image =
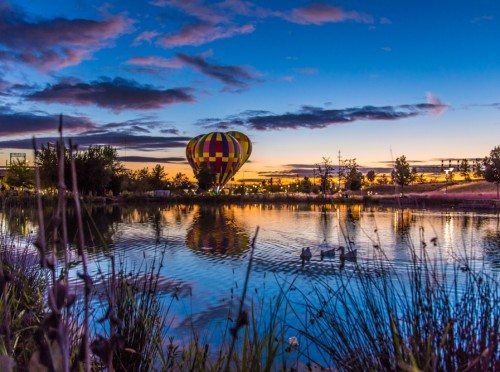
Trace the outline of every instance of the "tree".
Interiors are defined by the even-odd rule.
[[[412,175],[413,178],[411,182],[415,182],[416,178],[417,180],[418,175],[418,171],[416,167],[412,167],[411,169]]]
[[[332,177],[334,168],[333,167],[332,162],[329,157],[323,157],[321,162],[316,164],[316,171],[319,175],[321,188],[323,195],[325,195],[330,186],[330,182]]]
[[[352,191],[356,191],[361,189],[364,177],[362,173],[358,170],[359,168],[358,164],[356,163],[356,159],[347,159],[343,161],[342,166],[341,177],[343,177],[345,181],[345,187]]]
[[[460,163],[459,168],[460,173],[464,178],[466,181],[470,181],[470,167],[467,159],[462,159]]]
[[[389,183],[389,180],[387,174],[383,173],[385,174],[382,174],[382,175],[378,177],[377,182],[378,184],[385,185]]]
[[[496,183],[497,199],[500,198],[499,194],[500,174],[500,146],[496,146],[490,153],[490,156],[485,158],[483,163],[484,165],[484,174],[485,180],[489,182]]]
[[[19,160],[13,162],[9,165],[7,169],[4,177],[4,181],[9,187],[14,188],[29,188],[33,187],[34,183],[34,172],[32,168],[28,166],[27,162]]]
[[[149,186],[150,190],[160,190],[164,189],[166,185],[166,181],[165,179],[166,175],[165,168],[159,164],[158,164],[152,169],[151,174],[148,175]]]
[[[41,186],[44,188],[48,188],[52,189],[56,187],[58,179],[58,159],[57,148],[53,143],[49,143],[46,145],[42,145],[41,149],[35,152],[35,165],[38,166],[39,170]],[[65,160],[65,167],[68,165]],[[69,179],[66,175],[66,180],[70,180]],[[70,167],[64,170],[70,170]]]
[[[198,186],[201,191],[207,191],[211,189],[214,185],[215,180],[215,176],[213,172],[210,170],[206,164],[203,164],[197,172],[195,176],[198,182]]]
[[[300,182],[298,186],[299,186],[299,191],[305,193],[310,193],[312,190],[312,183],[309,177],[305,176]]]
[[[366,177],[368,181],[372,183],[373,182],[375,181],[376,175],[374,170],[371,170],[367,172]]]
[[[479,178],[483,177],[482,163],[484,163],[479,159],[475,159],[473,165],[473,173],[474,177]]]
[[[415,173],[413,173],[411,168],[409,164],[406,160],[406,158],[403,154],[403,156],[396,158],[395,166],[392,175],[394,182],[400,186],[403,193],[404,186],[406,186],[413,182],[415,178]]]
[[[192,184],[189,180],[189,179],[184,173],[180,172],[178,172],[174,177],[172,180],[173,184],[176,189],[185,189],[189,188],[193,185]]]
[[[118,161],[118,157],[116,149],[110,146],[90,146],[86,150],[74,152],[76,171],[79,191],[83,194],[89,193],[104,194],[113,181],[117,181],[114,177],[120,177],[125,173],[122,164]],[[47,144],[35,153],[35,164],[39,167],[41,179],[42,187],[49,188],[55,188],[58,181],[58,174],[59,154],[58,147],[52,144]],[[71,162],[69,150],[64,147],[64,159],[65,181],[66,185],[70,190],[72,186],[71,173]]]
[[[75,154],[75,163],[79,189],[83,194],[90,193],[101,195],[105,194],[114,176],[124,168],[118,160],[117,150],[110,146],[89,146],[86,150]],[[67,182],[69,188],[72,184]]]

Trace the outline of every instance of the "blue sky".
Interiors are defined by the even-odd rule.
[[[57,113],[65,113],[68,133],[83,144],[102,143],[119,147],[121,156],[138,156],[155,164],[155,157],[170,163],[167,168],[188,170],[182,159],[186,140],[197,134],[214,130],[241,130],[248,134],[255,144],[251,161],[241,170],[255,174],[289,169],[286,164],[312,164],[327,156],[335,157],[338,150],[368,167],[389,159],[391,147],[395,156],[405,154],[409,159],[424,160],[445,157],[483,157],[498,143],[500,136],[500,48],[500,4],[496,1],[406,1],[402,2],[386,1],[271,1],[254,2],[237,0],[209,1],[168,0],[99,2],[79,0],[75,1],[2,1],[0,8],[0,156],[3,160],[12,149],[27,147],[25,139],[35,135],[43,141],[53,136]]]

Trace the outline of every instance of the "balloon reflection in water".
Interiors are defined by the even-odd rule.
[[[191,249],[208,253],[213,253],[227,255],[237,255],[242,253],[249,248],[250,240],[249,236],[245,229],[239,226],[238,222],[232,210],[226,207],[220,207],[216,208],[210,207],[201,207],[194,218],[192,223],[187,232],[186,239],[186,245]]]

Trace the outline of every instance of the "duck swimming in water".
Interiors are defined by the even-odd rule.
[[[336,249],[331,249],[327,250],[321,250],[321,252],[320,254],[322,260],[325,257],[334,257],[335,255]]]
[[[302,248],[302,251],[300,255],[301,260],[305,260],[309,261],[311,259],[312,255],[312,254],[309,247],[305,248]]]
[[[346,251],[344,246],[339,246],[338,250],[341,252],[339,257],[343,262],[344,260],[351,261],[356,261],[357,257],[357,249]]]

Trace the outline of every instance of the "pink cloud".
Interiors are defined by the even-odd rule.
[[[162,7],[166,6],[176,8],[191,16],[203,21],[213,23],[221,23],[228,22],[228,16],[222,12],[217,12],[211,7],[198,0],[153,0],[150,4]]]
[[[251,13],[251,8],[252,4],[248,2],[240,0],[224,0],[219,6],[222,8],[231,10],[236,13],[238,14],[245,15],[250,15]]]
[[[145,31],[141,33],[134,39],[133,44],[135,47],[143,42],[146,42],[150,44],[151,44],[153,39],[159,35],[159,33],[158,32],[150,31]]]
[[[199,46],[211,42],[215,40],[229,38],[236,35],[252,33],[255,29],[253,25],[247,24],[238,27],[236,26],[225,27],[204,23],[196,24],[184,26],[179,32],[161,37],[157,40],[157,44],[169,48],[187,45]]]
[[[28,20],[25,15],[9,8],[3,8],[0,14],[0,44],[8,51],[1,58],[8,62],[21,62],[29,64],[43,71],[51,71],[78,64],[83,60],[91,58],[94,52],[109,45],[114,40],[131,29],[133,21],[124,15],[112,16],[100,21],[85,19],[74,19],[58,18],[34,21]]]
[[[128,60],[126,64],[141,66],[151,66],[162,67],[166,68],[179,69],[183,67],[183,63],[177,58],[173,58],[169,59],[160,57],[150,56],[143,57],[135,57]]]
[[[176,57],[187,65],[201,73],[214,79],[218,80],[226,85],[226,87],[233,87],[242,90],[248,88],[249,84],[258,80],[258,74],[242,66],[222,65],[210,63],[202,56],[191,56],[179,53]]]
[[[443,103],[438,97],[434,96],[431,92],[427,92],[426,94],[426,98],[427,104],[432,105],[431,113],[434,115],[439,115],[443,113],[448,109],[448,105]]]
[[[327,23],[336,23],[350,20],[361,23],[373,23],[373,17],[370,15],[353,11],[346,11],[341,8],[325,4],[316,3],[300,8],[293,9],[290,13],[284,15],[284,18],[291,22],[302,24],[310,24],[319,25]]]

